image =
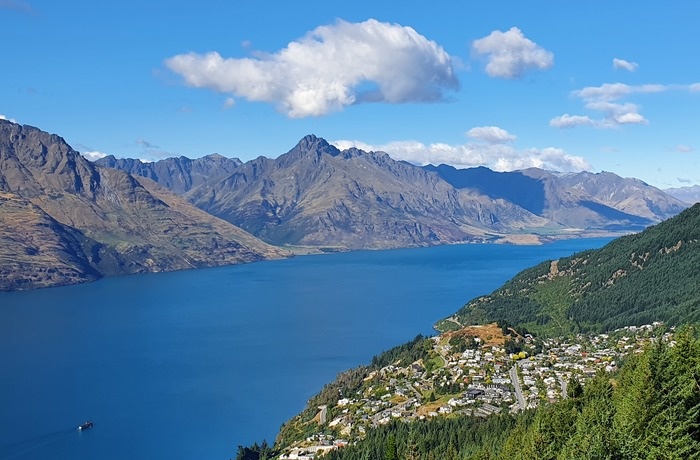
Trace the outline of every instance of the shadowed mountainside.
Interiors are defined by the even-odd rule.
[[[473,189],[494,198],[502,198],[512,202],[539,216],[544,217],[565,227],[582,229],[641,230],[650,225],[665,220],[680,212],[688,206],[660,190],[637,179],[622,178],[614,174],[605,172],[596,174],[587,172],[564,174],[557,174],[535,168],[511,172],[495,172],[483,167],[458,170],[448,165],[430,166],[424,168],[436,172],[449,183],[458,188]]]

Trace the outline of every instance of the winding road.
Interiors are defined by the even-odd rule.
[[[517,400],[519,406],[519,410],[523,410],[526,408],[526,404],[524,396],[521,387],[519,379],[517,372],[517,363],[509,370],[509,374],[511,381],[514,388]]]

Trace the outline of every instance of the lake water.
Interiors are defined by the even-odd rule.
[[[302,410],[307,399],[344,369],[368,363],[375,354],[422,334],[432,335],[434,322],[453,313],[471,298],[491,292],[517,272],[544,260],[604,245],[609,239],[565,240],[542,246],[464,245],[384,251],[360,251],[216,268],[113,278],[82,285],[0,295],[0,459],[169,459],[228,459],[235,456],[236,447],[265,439],[272,443],[281,424]],[[96,422],[93,429],[78,433],[76,426],[89,418]]]

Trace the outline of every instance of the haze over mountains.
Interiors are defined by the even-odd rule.
[[[286,256],[286,252],[266,244],[228,223],[208,215],[152,181],[116,169],[97,166],[85,159],[61,138],[33,127],[0,120],[0,290],[26,289],[90,281],[103,276],[182,269],[246,262]]]
[[[693,186],[665,189],[664,191],[674,197],[684,202],[691,204],[695,203],[700,202],[700,185],[695,185]]]
[[[222,163],[219,156],[209,156],[190,161],[185,169],[181,159],[168,159],[153,163],[142,163],[137,160],[119,160],[109,157],[98,160],[98,164],[117,167],[153,178],[207,212],[230,222],[275,245],[307,245],[342,249],[385,248],[468,242],[501,241],[532,241],[567,235],[592,235],[617,231],[637,231],[675,215],[689,205],[637,179],[625,179],[611,173],[558,174],[538,169],[500,173],[483,167],[459,170],[447,165],[421,167],[392,159],[383,152],[367,152],[354,148],[341,151],[321,138],[309,134],[288,152],[274,159],[262,157],[240,164],[238,160],[231,160],[223,174],[212,173],[214,162]],[[209,171],[209,179],[201,181],[202,174],[188,171]]]

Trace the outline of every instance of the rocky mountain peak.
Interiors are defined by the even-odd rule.
[[[19,192],[22,196],[36,196],[45,190],[49,190],[83,194],[94,197],[100,185],[100,177],[94,165],[69,146],[63,138],[55,134],[50,134],[32,126],[22,125],[4,120],[0,120],[0,160],[5,165],[0,175],[0,183],[5,191]]]
[[[318,161],[324,153],[334,157],[342,154],[336,147],[328,143],[325,139],[309,134],[301,139],[294,148],[285,154],[281,155],[278,159],[280,166],[285,167],[297,162],[305,158],[313,157],[313,161]]]

